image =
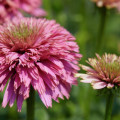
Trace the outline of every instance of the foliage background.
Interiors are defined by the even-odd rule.
[[[89,0],[43,0],[43,7],[47,12],[48,14],[47,18],[50,19],[54,19],[68,30],[75,36],[80,47],[80,53],[83,54],[83,59],[79,62],[82,64],[86,64],[85,61],[88,57],[94,57],[97,50],[97,46],[98,34],[100,22],[100,14],[99,10],[94,3]],[[35,120],[103,120],[104,118],[105,106],[105,98],[106,97],[97,95],[97,92],[93,90],[89,84],[84,84],[79,82],[79,78],[78,80],[79,84],[78,86],[73,86],[71,91],[71,95],[69,100],[60,100],[60,104],[53,101],[53,107],[48,109],[46,108],[45,107],[39,98],[37,92],[36,95],[35,116]],[[100,49],[100,54],[104,54],[105,52],[110,53],[114,53],[120,56],[120,14],[115,10],[108,10],[107,13],[107,19],[105,31],[103,41],[103,43]],[[24,102],[21,114],[17,112],[16,105],[12,108],[7,107],[6,109],[0,108],[0,119],[3,120],[25,120],[26,112],[26,102]],[[119,120],[120,118],[120,98],[116,98],[114,102],[114,104],[112,116],[112,120]],[[0,103],[2,103],[3,94],[0,94]]]

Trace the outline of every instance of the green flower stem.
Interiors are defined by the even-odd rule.
[[[27,100],[27,120],[34,120],[34,114],[35,108],[34,110],[35,100],[35,92],[32,86],[31,85],[30,91],[30,95],[28,99]]]
[[[100,16],[100,20],[99,27],[98,36],[97,45],[96,52],[99,53],[100,53],[101,48],[103,44],[103,38],[105,30],[106,21],[107,15],[107,9],[104,7],[100,8],[99,7]]]
[[[43,0],[42,3],[43,1],[43,6],[44,8],[47,12],[47,14],[46,18],[48,19],[52,19],[53,18],[52,9],[52,5],[51,7],[52,3],[52,0]]]
[[[111,120],[112,108],[113,105],[114,95],[112,92],[110,92],[107,97],[106,102],[106,107],[105,120]]]

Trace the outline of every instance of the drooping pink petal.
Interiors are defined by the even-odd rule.
[[[56,76],[53,71],[51,71],[48,67],[41,63],[37,63],[38,67],[39,65],[40,70],[41,70],[47,74],[52,75],[50,76],[54,79],[56,79]]]
[[[13,80],[10,80],[7,86],[4,96],[2,106],[3,107],[5,108],[11,97],[14,91],[13,86]]]
[[[46,87],[46,91],[44,93],[40,93],[38,92],[40,97],[42,101],[48,109],[49,106],[50,107],[52,107],[52,102],[51,91],[47,88],[49,87]]]
[[[6,85],[9,78],[11,77],[12,73],[10,72],[6,77],[2,83],[0,85],[0,91],[3,91],[5,87],[5,85]]]
[[[16,98],[16,95],[14,91],[11,97],[9,102],[9,106],[12,107]]]
[[[23,101],[24,100],[22,95],[19,95],[18,93],[17,100],[17,107],[19,112],[20,112],[22,107]]]
[[[99,81],[99,79],[93,77],[93,76],[85,74],[79,73],[75,75],[77,76],[75,77],[80,77],[84,80],[81,80],[81,82],[88,83],[92,83],[92,81]]]
[[[0,75],[0,83],[4,82],[3,81],[6,77],[7,75],[8,77],[9,71],[10,70],[7,70],[3,71]]]
[[[107,85],[107,83],[103,82],[93,82],[92,85],[94,89],[101,89],[106,87]]]
[[[60,83],[59,86],[58,86],[61,93],[68,99],[69,99],[70,86],[71,85],[65,84],[64,85],[61,81],[61,85]]]

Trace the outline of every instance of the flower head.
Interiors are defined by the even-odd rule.
[[[81,82],[87,83],[91,83],[92,87],[95,89],[101,89],[106,87],[106,88],[110,89],[116,86],[117,87],[119,87],[120,85],[120,57],[119,57],[114,54],[106,54],[101,57],[97,54],[96,53],[97,58],[89,58],[87,62],[91,67],[86,66],[82,65],[79,66],[83,67],[81,68],[87,72],[86,74],[76,74],[76,77],[78,77],[82,78]]]
[[[4,24],[3,23],[8,21],[15,17],[21,17],[23,16],[21,12],[25,12],[32,15],[37,17],[41,16],[45,16],[46,14],[46,13],[43,9],[39,8],[41,6],[42,2],[41,0],[0,0],[0,24]]]
[[[78,60],[82,57],[79,53],[79,49],[76,43],[74,42],[75,38],[66,30],[58,24],[53,20],[40,19],[28,18],[23,18],[21,19],[10,23],[0,27],[0,91],[4,91],[3,90],[8,81],[8,84],[4,96],[2,106],[5,108],[8,102],[10,106],[13,106],[15,99],[17,100],[18,111],[20,111],[22,106],[23,101],[29,97],[30,87],[31,85],[38,93],[42,101],[46,107],[52,107],[52,99],[58,102],[58,98],[64,99],[64,96],[69,99],[69,93],[72,85],[77,83],[76,79],[74,75],[79,69],[78,65]]]
[[[120,12],[120,0],[91,0],[95,2],[96,2],[97,6],[99,7],[103,7],[104,6],[108,8],[117,8]]]

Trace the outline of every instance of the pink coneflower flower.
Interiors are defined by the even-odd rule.
[[[91,0],[95,2],[96,2],[97,6],[99,7],[103,7],[104,6],[108,8],[117,8],[120,12],[120,0]]]
[[[76,85],[77,83],[76,79],[74,75],[79,69],[78,65],[78,61],[81,57],[78,46],[75,42],[75,38],[66,30],[58,24],[53,20],[40,19],[28,18],[23,18],[17,21],[14,21],[10,23],[0,27],[0,91],[4,91],[3,90],[8,81],[8,84],[4,96],[2,106],[5,108],[8,102],[11,108],[13,105],[16,98],[17,103],[18,111],[20,111],[22,106],[23,101],[29,97],[30,87],[31,85],[38,93],[42,101],[46,107],[52,107],[52,99],[58,102],[58,98],[64,99],[64,96],[69,99],[69,94],[72,84]]]
[[[76,77],[78,77],[82,78],[81,82],[87,83],[91,83],[92,87],[95,89],[101,89],[106,87],[106,88],[110,89],[116,86],[116,87],[120,86],[120,57],[119,57],[114,54],[106,54],[101,57],[97,54],[96,53],[97,58],[92,58],[88,59],[87,63],[92,67],[89,67],[84,65],[80,65],[84,71],[85,70],[88,73],[84,74],[76,74]]]
[[[36,17],[45,16],[46,14],[46,13],[43,9],[39,8],[41,6],[42,2],[41,0],[0,0],[0,24],[4,24],[2,23],[6,22],[10,20],[14,17],[21,17],[23,16],[21,12],[25,12],[32,15]]]

